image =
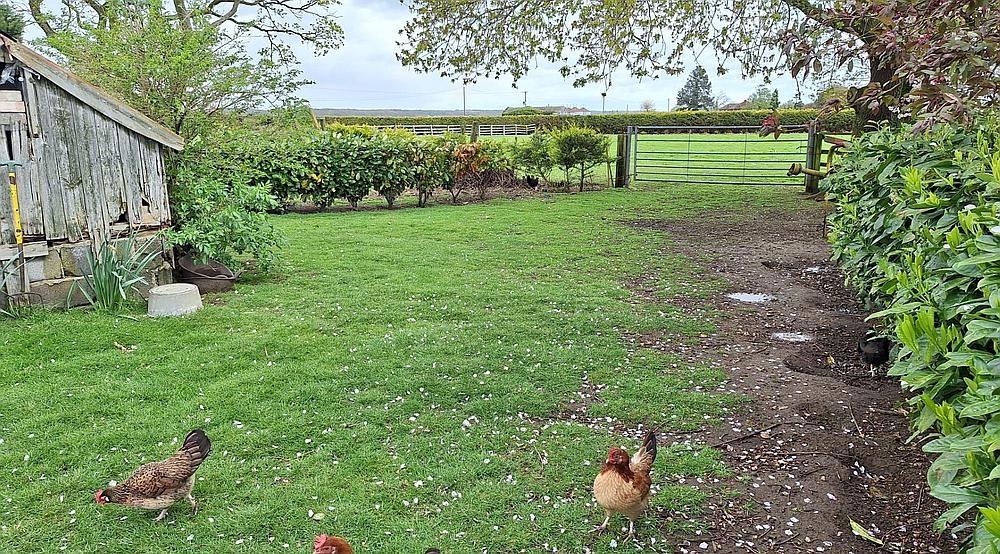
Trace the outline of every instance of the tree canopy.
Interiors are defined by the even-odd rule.
[[[13,7],[6,3],[0,2],[0,32],[17,40],[21,40],[26,24],[24,18]]]
[[[685,84],[678,93],[677,100],[677,108],[688,110],[707,110],[714,109],[716,105],[715,99],[712,93],[712,84],[706,71],[703,67],[699,65],[690,74]]]
[[[705,47],[714,48],[723,64],[736,60],[744,76],[770,76],[788,71],[801,78],[867,68],[869,84],[853,91],[850,100],[862,120],[890,118],[906,107],[947,117],[960,116],[975,106],[996,104],[1000,55],[1000,4],[992,0],[857,0],[849,3],[830,0],[693,0],[682,2],[608,2],[597,0],[467,0],[458,5],[450,0],[406,0],[413,18],[405,25],[399,58],[406,65],[469,82],[481,77],[511,76],[516,82],[542,58],[561,65],[564,76],[573,76],[576,86],[596,81],[610,87],[612,72],[623,68],[638,78],[681,73],[683,58]],[[901,105],[906,96],[910,106]]]
[[[83,78],[96,83],[140,111],[188,138],[197,134],[208,120],[231,114],[243,114],[257,107],[286,100],[303,82],[298,79],[299,72],[282,63],[265,58],[254,61],[244,50],[242,35],[247,31],[224,32],[203,16],[192,17],[185,26],[180,26],[173,17],[152,4],[119,8],[108,14],[106,27],[92,28],[89,32],[61,33],[48,38],[49,43],[65,56],[72,70]]]
[[[34,22],[48,38],[60,35],[109,30],[118,23],[118,19],[135,8],[152,5],[166,17],[176,22],[179,28],[189,30],[200,22],[222,29],[238,29],[242,36],[254,36],[262,38],[268,43],[267,53],[271,58],[291,61],[295,59],[287,43],[287,38],[293,38],[313,47],[318,56],[341,45],[343,33],[334,16],[333,8],[339,4],[340,0],[170,0],[169,5],[156,0],[138,2],[131,0],[62,0],[58,3],[46,3],[41,0],[27,0],[28,10]]]

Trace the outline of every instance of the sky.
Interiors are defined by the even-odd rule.
[[[345,32],[344,46],[319,58],[306,46],[295,48],[305,79],[315,82],[299,92],[314,108],[405,109],[462,110],[462,85],[434,74],[421,74],[400,64],[395,57],[400,30],[408,18],[408,10],[397,0],[346,0],[334,9]],[[553,64],[541,63],[520,80],[516,89],[511,86],[511,78],[481,81],[466,87],[467,109],[499,109],[523,104],[527,91],[527,105],[558,105],[582,107],[595,111],[602,110],[601,92],[605,89],[600,83],[574,89],[571,79],[564,79]],[[677,93],[686,80],[686,74],[639,81],[625,72],[613,76],[606,102],[607,111],[637,111],[644,100],[651,100],[658,110],[667,110],[675,103]],[[691,58],[685,61],[687,71],[699,62],[708,69],[716,96],[723,92],[731,101],[744,101],[763,80],[742,81],[738,67],[733,65],[725,76],[717,76],[713,69],[719,64],[710,51],[697,60]],[[779,77],[769,87],[778,89],[782,101],[794,99],[796,83],[790,77]],[[811,90],[804,88],[803,95],[808,99]]]

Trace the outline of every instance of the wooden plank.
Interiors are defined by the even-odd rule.
[[[17,90],[0,90],[0,102],[18,102],[23,101],[22,93]]]
[[[40,131],[43,126],[44,131],[39,138],[33,139],[35,143],[34,154],[41,178],[44,182],[41,192],[43,224],[47,240],[59,240],[67,238],[67,230],[65,201],[65,184],[69,178],[68,161],[65,133],[67,115],[60,103],[57,95],[50,93],[43,81],[35,89]]]
[[[116,125],[114,129],[118,155],[117,166],[121,173],[129,215],[130,226],[136,228],[142,225],[145,211],[142,207],[141,193],[138,182],[137,174],[135,170],[136,162],[128,135],[130,131],[123,127]]]
[[[81,114],[82,110],[90,109],[64,91],[58,90],[59,95],[68,112],[69,131],[66,136],[67,156],[69,162],[70,178],[67,184],[66,207],[67,229],[73,242],[81,240],[89,233],[91,205],[94,201],[93,184],[93,177],[90,170],[88,151],[88,146],[91,141],[85,119]]]
[[[6,172],[2,171],[3,175],[2,180],[2,186],[0,186],[0,245],[7,244],[15,244],[15,237],[13,221],[13,213],[11,201],[11,196],[7,185]],[[0,132],[4,132],[11,127],[4,125],[0,124]],[[6,156],[6,151],[0,155]]]
[[[145,184],[147,188],[147,198],[161,222],[166,214],[165,201],[166,196],[164,179],[160,167],[160,157],[157,143],[141,137],[140,142],[142,165],[145,176]]]
[[[24,244],[25,257],[29,258],[46,256],[49,249],[46,242],[33,242]],[[19,257],[19,249],[15,246],[7,245],[5,246],[0,246],[0,262],[14,258]]]
[[[82,171],[85,176],[89,173],[90,177],[90,184],[85,190],[85,197],[87,201],[87,233],[92,237],[97,237],[101,240],[109,239],[110,224],[113,220],[109,210],[109,201],[107,197],[107,190],[100,159],[103,147],[98,128],[100,114],[90,106],[78,101],[75,106],[75,115],[83,130],[83,142],[80,146],[81,150]]]
[[[19,210],[21,214],[22,229],[25,235],[38,236],[44,236],[42,209],[39,191],[42,184],[39,180],[36,161],[32,159],[31,155],[26,123],[18,122],[11,126],[11,143],[13,158],[23,163],[16,171],[18,187]]]
[[[100,114],[95,112],[95,127],[98,138],[98,162],[104,190],[109,219],[108,224],[119,222],[124,218],[124,227],[128,228],[128,216],[127,193],[125,189],[123,176],[118,165],[120,157],[117,147],[117,140],[115,130],[116,123]]]
[[[1,35],[0,40],[12,57],[17,59],[83,103],[113,120],[138,133],[178,151],[183,149],[184,141],[180,136],[154,121],[138,111],[114,99],[95,86],[80,79],[67,70],[21,44]]]
[[[11,113],[25,113],[26,110],[24,101],[9,102],[11,101],[0,101],[0,112]]]
[[[28,128],[30,137],[41,137],[41,127],[39,109],[38,86],[40,79],[35,73],[27,69],[22,69],[23,83],[22,89],[23,100],[26,104],[28,119]]]

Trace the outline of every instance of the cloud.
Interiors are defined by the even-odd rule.
[[[421,74],[400,64],[395,57],[400,30],[409,16],[408,10],[396,0],[346,0],[336,10],[339,22],[345,30],[345,45],[319,58],[305,46],[295,47],[306,79],[316,82],[302,89],[301,95],[317,108],[369,108],[462,109],[462,85],[436,75]],[[466,87],[466,100],[468,109],[499,109],[523,104],[526,91],[528,105],[568,105],[585,107],[594,111],[601,111],[603,86],[595,83],[582,88],[573,88],[571,79],[564,79],[553,64],[541,63],[513,88],[510,79],[486,80]],[[639,80],[622,71],[613,76],[606,101],[608,110],[638,110],[642,101],[649,99],[660,109],[666,109],[675,102],[676,94],[686,81],[686,75]],[[744,100],[763,80],[742,81],[737,66],[731,66],[727,75],[717,76],[710,70],[715,95],[723,93],[734,101]],[[778,88],[783,101],[794,98],[796,89],[794,80],[786,77],[775,80],[769,87]],[[700,61],[708,69],[719,65],[712,55],[703,55]],[[687,66],[692,69],[696,62],[692,57]]]

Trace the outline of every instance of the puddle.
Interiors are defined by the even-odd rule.
[[[764,294],[739,292],[741,293],[736,293],[726,294],[727,298],[741,302],[758,304],[768,302],[774,300],[774,297]]]
[[[813,337],[807,334],[796,332],[776,332],[771,335],[777,339],[788,342],[807,342],[813,340]]]

